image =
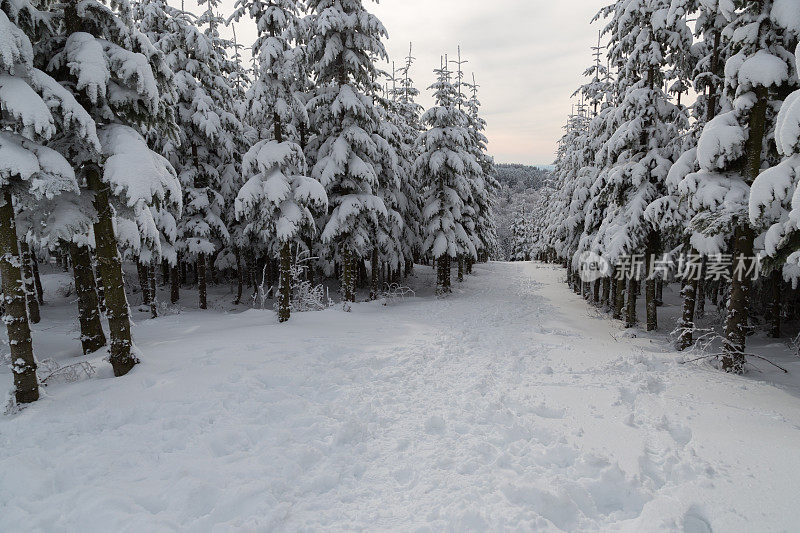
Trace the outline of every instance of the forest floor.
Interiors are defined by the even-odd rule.
[[[90,360],[97,372],[77,381],[52,383],[43,389],[43,399],[17,413],[0,415],[0,531],[148,531],[444,530],[791,531],[800,521],[800,361],[785,346],[774,349],[790,372],[789,378],[760,363],[746,378],[726,375],[701,362],[682,365],[664,336],[627,331],[567,290],[562,269],[534,263],[495,263],[481,266],[446,299],[431,295],[432,271],[421,267],[412,281],[418,296],[399,301],[363,303],[295,316],[288,324],[278,325],[272,310],[235,311],[228,293],[218,293],[209,312],[176,307],[157,320],[137,311],[134,335],[143,361],[129,375],[115,379],[100,354],[79,358],[73,297],[62,296],[67,274],[45,275],[48,304],[34,333],[38,359],[52,358],[61,364]],[[1,367],[0,390],[4,397],[12,379],[7,367]]]

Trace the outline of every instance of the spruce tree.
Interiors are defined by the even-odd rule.
[[[15,206],[30,216],[27,223],[42,222],[45,214],[69,205],[78,191],[78,184],[72,167],[64,157],[42,143],[53,139],[59,131],[70,135],[91,150],[101,149],[94,121],[69,92],[44,72],[36,68],[31,38],[47,28],[48,16],[24,0],[11,3],[6,1],[0,2],[0,32],[4,37],[0,42],[0,125],[0,274],[5,303],[3,321],[7,326],[14,380],[14,399],[19,404],[35,401],[39,396],[36,363],[26,307],[25,286],[20,266],[21,260],[16,223]],[[53,231],[72,222],[57,224],[55,219],[50,219]],[[38,215],[29,212],[39,209]]]
[[[430,87],[434,90],[436,104],[423,115],[422,121],[429,129],[420,135],[418,142],[421,153],[415,164],[415,171],[425,190],[423,214],[425,221],[425,239],[422,250],[436,260],[438,268],[437,292],[441,294],[450,292],[450,265],[452,260],[461,256],[478,258],[474,242],[474,225],[472,205],[472,179],[482,171],[473,153],[469,151],[471,139],[469,131],[469,120],[465,112],[459,108],[459,94],[451,81],[451,74],[445,61],[435,72],[438,81]]]
[[[160,96],[170,82],[171,72],[162,55],[143,34],[134,29],[130,7],[127,3],[117,4],[110,8],[93,0],[53,5],[49,29],[38,43],[37,56],[47,59],[46,70],[69,89],[98,125],[99,150],[64,131],[53,144],[63,153],[67,154],[73,167],[80,169],[80,177],[92,192],[96,218],[94,225],[97,258],[111,336],[110,359],[115,376],[125,375],[138,361],[132,341],[130,319],[114,222],[114,215],[147,216],[143,206],[165,204],[180,210],[181,192],[174,170],[167,160],[150,150],[140,133],[153,128],[171,129],[175,126],[171,107],[160,103]]]
[[[735,3],[736,11],[728,14],[733,18],[723,33],[731,37],[730,48],[732,54],[726,61],[723,112],[706,124],[698,142],[697,155],[700,171],[686,177],[684,187],[693,194],[693,201],[701,212],[692,223],[705,227],[705,233],[720,239],[732,233],[734,262],[725,327],[725,340],[723,344],[722,369],[728,372],[743,373],[745,368],[745,344],[749,326],[748,313],[752,278],[755,232],[748,216],[748,204],[751,186],[770,157],[767,142],[773,135],[775,117],[773,111],[797,81],[791,51],[797,43],[797,30],[784,25],[791,17],[772,16],[777,3],[770,0],[742,0]]]
[[[365,9],[361,0],[308,0],[307,7],[311,10],[307,55],[316,83],[315,95],[308,103],[315,135],[310,141],[311,149],[317,156],[311,175],[320,181],[327,190],[330,207],[321,236],[323,242],[333,245],[332,251],[341,265],[343,297],[347,301],[354,301],[358,263],[370,253],[375,244],[375,228],[380,227],[389,214],[379,192],[379,177],[376,171],[381,154],[375,141],[380,119],[373,97],[377,89],[375,81],[380,77],[374,59],[386,59],[386,53],[381,40],[387,32],[378,19]]]

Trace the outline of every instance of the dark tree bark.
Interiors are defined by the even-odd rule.
[[[81,341],[83,354],[93,353],[106,345],[106,338],[102,327],[101,316],[96,288],[95,276],[92,266],[91,255],[88,248],[79,246],[72,242],[69,247],[71,259],[73,266],[73,273],[78,299],[79,321],[81,333]]]
[[[128,304],[126,297],[121,262],[113,226],[113,213],[109,200],[109,186],[101,181],[99,168],[89,168],[87,178],[90,189],[95,193],[94,204],[98,219],[94,227],[98,268],[104,292],[111,339],[110,360],[115,376],[124,376],[139,362],[132,352],[133,345]]]
[[[151,302],[150,285],[148,270],[148,266],[140,261],[137,261],[137,271],[140,288],[142,295],[142,301],[143,305],[149,306]]]
[[[707,283],[706,281],[707,257],[703,255],[701,266],[700,278],[697,282],[695,305],[695,319],[703,318],[705,313],[706,291]]]
[[[616,284],[613,318],[620,320],[622,320],[623,316],[623,312],[625,301],[625,280],[617,278],[614,283]]]
[[[722,368],[727,372],[743,374],[745,365],[746,332],[748,325],[748,312],[747,307],[750,297],[751,279],[746,275],[734,275],[732,279],[725,328],[725,341],[723,345]],[[751,185],[760,172],[764,136],[766,127],[766,114],[768,103],[767,87],[756,87],[756,101],[750,113],[748,138],[745,146],[746,162],[743,174],[746,182]],[[754,233],[747,220],[740,222],[734,233],[734,261],[743,256],[746,266],[750,266],[754,250]]]
[[[155,264],[151,264],[148,268],[148,276],[150,287],[150,306],[151,318],[158,318],[158,300],[157,296],[156,275]]]
[[[9,190],[3,190],[2,203],[0,207],[0,275],[5,306],[5,311],[2,318],[6,325],[8,334],[14,379],[14,392],[17,405],[39,400],[39,387],[36,372],[37,367],[34,356],[30,329],[26,307],[26,296],[19,261],[19,252],[12,200]]]
[[[656,288],[657,282],[653,275],[654,267],[653,263],[657,255],[660,251],[660,235],[655,231],[651,231],[648,240],[646,249],[647,275],[645,283],[646,319],[646,331],[654,331],[658,329]]]
[[[379,256],[377,246],[372,249],[370,276],[371,278],[371,283],[370,300],[374,300],[378,298],[381,267],[379,263]]]
[[[355,294],[356,272],[354,272],[355,262],[355,258],[349,247],[344,246],[342,252],[342,291],[343,297],[346,302],[355,302]]]
[[[692,346],[693,342],[693,332],[695,325],[694,320],[697,289],[699,280],[693,279],[685,279],[681,292],[683,300],[683,308],[682,317],[679,324],[680,334],[675,347],[680,351],[684,350]]]
[[[280,270],[278,294],[278,318],[281,323],[289,320],[291,311],[291,244],[287,242],[282,244],[280,252]]]
[[[608,309],[610,306],[611,278],[605,276],[602,280],[602,289],[601,304],[604,308]]]
[[[206,254],[200,253],[197,257],[196,262],[198,287],[199,303],[199,308],[203,310],[207,309],[207,291],[206,268]]]
[[[23,237],[19,242],[20,259],[21,263],[28,311],[28,316],[31,323],[35,324],[39,323],[41,319],[38,301],[36,294],[35,285],[33,277],[33,271],[31,263],[31,256],[28,244]]]
[[[625,323],[625,328],[630,328],[635,327],[637,323],[636,308],[636,303],[638,291],[638,283],[634,276],[631,276],[627,284],[627,299]]]
[[[600,295],[601,281],[602,280],[598,279],[593,282],[592,301],[595,305],[600,305]]]
[[[459,255],[457,259],[458,262],[457,279],[458,282],[463,282],[464,280],[464,257],[463,255]]]
[[[43,305],[44,304],[43,295],[43,288],[40,276],[38,260],[33,250],[30,251],[31,257],[31,261],[33,272],[34,282],[37,298],[38,304]]]
[[[437,279],[438,277],[437,290],[437,294],[444,294],[451,291],[450,278],[450,271],[449,256],[445,256],[438,257],[437,262]]]

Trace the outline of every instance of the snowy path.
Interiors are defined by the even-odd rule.
[[[668,531],[788,531],[800,524],[800,397],[769,384],[676,364],[661,342],[623,338],[612,321],[598,317],[560,282],[562,271],[539,265],[497,263],[482,267],[449,299],[424,297],[390,305],[358,304],[350,314],[337,310],[305,314],[283,326],[274,325],[270,313],[251,310],[243,314],[187,313],[140,323],[135,331],[146,362],[124,379],[106,379],[107,373],[82,382],[49,387],[45,400],[12,417],[0,417],[0,531],[39,530],[123,531],[298,530],[490,530],[513,529]]]

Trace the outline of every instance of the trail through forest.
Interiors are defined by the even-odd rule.
[[[128,376],[112,379],[109,365],[94,358],[97,374],[75,383],[48,385],[42,400],[0,421],[0,530],[156,531],[374,529],[438,531],[518,529],[648,531],[659,530],[702,531],[791,530],[800,520],[795,498],[800,489],[800,395],[795,387],[727,375],[698,364],[682,365],[662,337],[630,336],[565,288],[563,270],[535,263],[493,263],[482,266],[447,299],[423,293],[405,300],[354,304],[348,313],[338,307],[322,312],[296,314],[288,324],[278,325],[271,311],[250,310],[243,313],[189,310],[153,320],[139,320],[134,331],[143,360]],[[62,345],[74,326],[56,301],[43,308],[49,330],[35,332],[39,351]],[[419,266],[414,284],[432,287],[433,272]],[[86,360],[64,352],[62,360]],[[12,381],[3,368],[3,387]]]

